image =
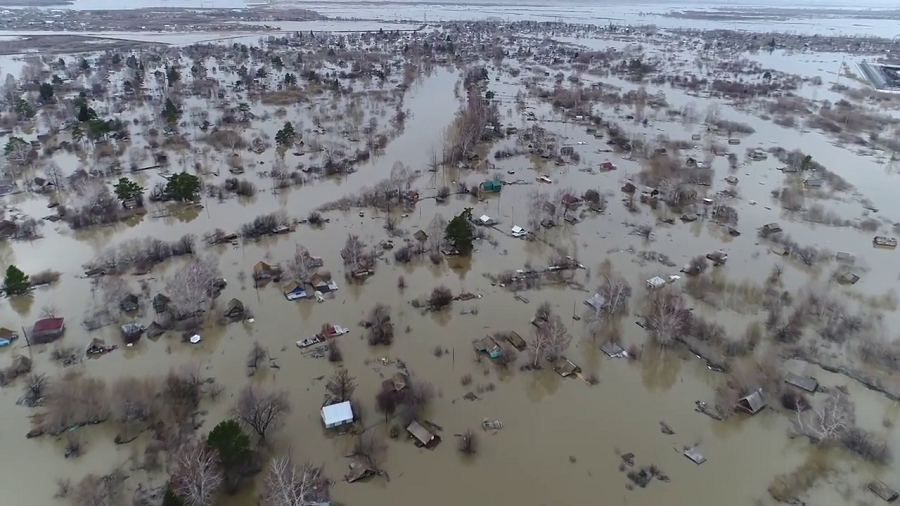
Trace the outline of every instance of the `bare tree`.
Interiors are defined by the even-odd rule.
[[[265,489],[264,502],[265,506],[310,506],[328,502],[330,494],[330,481],[324,474],[322,467],[317,467],[308,462],[298,466],[292,462],[290,458],[273,459],[265,478]]]
[[[62,170],[58,164],[55,161],[51,161],[44,170],[44,176],[47,182],[53,185],[54,189],[58,191],[63,189],[66,181]]]
[[[175,272],[171,277],[166,280],[166,292],[170,298],[169,309],[177,318],[185,318],[201,313],[209,308],[215,291],[216,282],[221,276],[217,259],[211,255],[203,257],[194,258]]]
[[[42,306],[40,310],[40,318],[55,318],[59,316],[59,311],[56,306],[52,304],[47,304],[49,305]]]
[[[532,367],[538,367],[542,359],[554,360],[564,353],[570,344],[572,338],[559,316],[555,314],[550,314],[546,320],[540,320],[540,324],[533,327],[531,336],[528,347],[532,355]]]
[[[645,318],[645,327],[658,342],[663,345],[669,345],[681,338],[689,330],[691,318],[690,312],[685,306],[683,298],[678,294],[666,292],[654,294],[650,301],[650,312]]]
[[[291,407],[286,390],[278,390],[270,392],[265,391],[253,385],[247,385],[241,392],[232,411],[237,420],[246,428],[256,433],[265,442],[266,435],[272,431],[278,429],[284,424],[286,416],[290,413]]]
[[[855,407],[848,394],[840,388],[836,388],[830,393],[821,409],[813,409],[808,411],[808,416],[798,410],[796,422],[796,428],[797,432],[819,442],[838,441],[855,425]],[[803,417],[808,418],[805,423]]]
[[[600,284],[597,289],[597,293],[600,297],[600,304],[589,308],[585,318],[588,328],[592,334],[596,334],[606,323],[610,318],[623,314],[627,309],[632,292],[631,287],[625,278],[620,275],[611,272],[607,269],[602,269],[607,272],[602,275]]]
[[[447,220],[438,212],[432,219],[429,224],[427,230],[428,237],[426,241],[426,247],[430,252],[439,251],[442,245],[443,245],[445,232],[447,225]]]
[[[328,381],[326,385],[326,397],[329,404],[342,402],[350,400],[351,397],[357,386],[356,379],[349,374],[348,370],[342,368],[335,372]]]
[[[184,502],[188,506],[210,506],[213,502],[213,497],[223,480],[216,452],[199,442],[185,444],[179,449],[176,459],[175,468],[172,473],[171,482],[174,491]]]
[[[248,375],[254,375],[260,363],[268,358],[268,353],[258,341],[255,340],[248,354],[247,361]]]
[[[71,495],[71,499],[73,506],[113,506],[119,504],[121,499],[122,483],[124,480],[124,475],[120,472],[116,471],[111,474],[106,476],[99,476],[95,474],[88,474],[74,486]]]
[[[345,264],[355,270],[361,266],[364,255],[364,245],[357,235],[349,233],[344,248],[340,251]]]
[[[315,263],[306,248],[298,244],[295,248],[295,253],[286,266],[286,272],[290,278],[297,283],[302,284],[309,282],[316,270]]]

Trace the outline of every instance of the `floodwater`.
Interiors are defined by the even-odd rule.
[[[349,232],[374,245],[386,236],[379,213],[328,213],[332,221],[320,230],[302,226],[289,235],[247,244],[212,248],[229,283],[218,306],[237,296],[255,312],[255,322],[206,329],[199,345],[184,344],[169,334],[73,367],[112,381],[124,375],[148,375],[194,360],[227,388],[224,396],[209,408],[205,431],[224,417],[233,397],[246,382],[243,363],[253,341],[260,340],[281,367],[257,376],[253,381],[288,389],[294,408],[286,427],[273,439],[273,446],[297,459],[323,463],[335,484],[334,499],[350,505],[496,503],[499,493],[505,502],[527,506],[584,504],[601,498],[604,504],[749,504],[767,497],[766,488],[775,474],[789,472],[816,454],[804,439],[788,439],[789,419],[775,410],[718,423],[693,411],[695,400],[710,401],[721,376],[708,370],[703,361],[652,346],[632,315],[621,320],[622,345],[645,345],[641,361],[607,360],[584,335],[582,324],[569,318],[571,310],[581,313],[586,292],[553,288],[523,292],[531,303],[518,302],[506,289],[492,286],[484,275],[546,262],[552,249],[542,241],[525,243],[494,231],[495,247],[480,241],[471,260],[438,267],[379,262],[375,275],[360,286],[346,283],[338,253]],[[732,238],[708,222],[660,226],[650,208],[631,215],[619,201],[621,181],[640,170],[637,163],[595,150],[608,147],[577,125],[549,122],[542,125],[577,145],[583,165],[595,166],[608,157],[620,167],[616,172],[591,175],[570,167],[545,166],[520,156],[496,164],[529,184],[505,186],[501,194],[483,202],[452,198],[444,205],[425,199],[399,225],[410,233],[426,226],[437,212],[448,219],[468,207],[501,220],[501,230],[526,223],[526,197],[537,173],[549,175],[555,183],[545,188],[597,188],[611,197],[606,214],[538,234],[550,244],[564,246],[594,271],[606,258],[635,288],[632,307],[645,295],[642,280],[678,270],[658,264],[638,264],[628,249],[662,251],[679,266],[695,255],[723,248],[731,258],[721,269],[731,280],[761,281],[774,264],[785,264],[786,289],[843,290],[826,283],[834,263],[812,273],[766,252],[753,231],[764,224],[777,220],[798,243],[854,252],[865,274],[852,291],[878,296],[894,289],[900,270],[893,251],[871,249],[871,235],[854,229],[813,226],[782,212],[768,194],[783,183],[775,159],[747,164],[737,170],[741,237]],[[261,191],[252,199],[204,200],[204,210],[155,219],[151,213],[136,222],[78,232],[47,222],[40,241],[0,243],[1,261],[32,273],[49,267],[65,272],[59,284],[0,306],[0,324],[13,328],[30,325],[45,304],[55,304],[70,323],[63,344],[84,346],[93,336],[119,342],[112,326],[89,335],[78,325],[91,293],[79,267],[104,248],[144,235],[172,239],[189,232],[199,235],[216,227],[231,230],[256,215],[281,209],[300,219],[317,206],[383,180],[396,160],[424,173],[414,184],[425,196],[444,183],[461,179],[472,185],[490,175],[449,170],[433,175],[425,172],[428,154],[459,106],[452,94],[458,75],[439,69],[415,85],[404,102],[412,114],[403,131],[382,154],[349,176],[270,194],[265,180],[254,176],[253,163],[266,170],[275,158],[271,149],[261,155],[245,154],[246,178],[256,181]],[[360,383],[355,396],[363,405],[366,426],[378,423],[373,400],[381,379],[397,369],[376,359],[402,360],[416,378],[431,382],[440,392],[427,418],[444,427],[444,442],[434,451],[420,450],[404,440],[389,441],[384,466],[391,478],[350,485],[340,481],[347,467],[348,438],[326,437],[319,419],[324,380],[336,366],[301,354],[293,344],[328,322],[352,328],[340,341],[345,365]],[[14,405],[22,390],[17,386],[0,390],[0,455],[21,457],[0,459],[0,481],[11,504],[52,504],[53,478],[105,472],[128,459],[137,444],[114,446],[109,426],[84,429],[88,453],[76,460],[62,459],[62,444],[49,438],[26,440],[28,410]],[[563,316],[575,338],[567,356],[601,381],[594,387],[550,372],[502,372],[488,364],[475,364],[470,341],[493,331],[514,330],[525,337],[535,308],[546,299]],[[809,153],[856,187],[889,219],[900,219],[894,191],[896,173],[872,158],[858,156],[822,135],[781,128],[720,103],[726,118],[749,123],[758,131],[734,148],[742,159],[745,148],[780,146]],[[298,243],[323,258],[342,288],[326,303],[287,302],[275,285],[256,289],[237,280],[259,260],[286,261]],[[860,425],[887,435],[895,452],[900,446],[900,433],[881,424],[897,418],[896,405],[850,382]],[[849,483],[854,491],[875,472],[887,480],[898,477],[895,469],[872,469],[837,453],[842,479],[822,484],[812,497],[821,505],[849,504],[839,483]],[[369,348],[357,323],[376,302],[391,304],[397,335],[389,348]],[[439,314],[422,314],[408,302],[441,284],[483,296]],[[648,488],[628,492],[616,453],[633,452],[638,465],[657,464],[671,479],[671,483],[652,482]],[[503,421],[503,431],[481,434],[480,451],[473,459],[458,456],[453,435],[479,426],[483,419]],[[702,127],[665,122],[662,113],[647,126],[628,125],[635,135],[688,138]],[[46,198],[22,195],[5,198],[31,216],[47,215]],[[528,127],[511,100],[502,99],[501,115],[505,124]],[[519,86],[508,75],[490,85],[499,97],[513,97]],[[663,88],[673,109],[694,100],[702,110],[708,101]],[[748,318],[724,312],[718,317],[734,336],[742,332]],[[798,363],[794,372],[811,374],[830,386],[848,381]],[[631,236],[624,222],[654,225],[654,241]],[[46,347],[32,349],[39,370],[58,373]],[[698,445],[709,462],[697,467],[681,455],[681,447]],[[728,164],[722,156],[713,163],[716,175],[711,193],[723,187]],[[853,216],[862,216],[862,205],[849,193],[839,205]],[[228,506],[255,505],[253,490],[221,502]],[[149,275],[158,281],[184,260],[175,258]],[[497,387],[471,402],[461,397],[478,385]],[[0,352],[0,364],[6,365],[13,353],[27,353],[21,342]],[[273,133],[284,118],[256,126]],[[886,315],[885,328],[897,328],[896,312]],[[664,420],[677,434],[661,435],[658,423]],[[552,119],[548,107],[536,105],[537,116]],[[160,176],[144,173],[141,180],[148,187]],[[474,376],[472,387],[459,384],[464,373]],[[437,345],[451,352],[437,359],[433,352]],[[396,289],[399,275],[406,278],[406,291]],[[132,484],[148,478],[133,471]],[[592,286],[581,271],[575,278]],[[603,79],[625,88],[629,83]],[[134,134],[135,146],[146,141]],[[63,165],[74,171],[73,159]]]

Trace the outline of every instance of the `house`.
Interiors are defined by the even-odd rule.
[[[276,271],[272,266],[264,262],[260,261],[255,264],[253,268],[253,279],[258,280],[270,279],[275,275]]]
[[[130,312],[137,311],[139,307],[139,300],[136,294],[127,294],[120,302],[120,309],[124,312]]]
[[[682,452],[685,456],[696,464],[699,465],[703,463],[707,460],[696,448],[690,448]]]
[[[741,143],[740,139],[734,138],[729,138],[727,142],[728,142],[729,145],[738,145]]]
[[[699,215],[695,213],[690,213],[686,214],[683,214],[680,218],[682,222],[686,223],[690,223],[695,221],[699,219]]]
[[[486,226],[490,226],[497,225],[498,221],[486,215],[482,215],[474,221],[479,225]]]
[[[16,190],[16,183],[14,179],[8,176],[3,176],[5,177],[0,177],[0,195],[11,193]]]
[[[600,169],[604,171],[610,171],[617,170],[617,166],[609,160],[604,160],[600,165]]]
[[[569,157],[573,156],[575,151],[573,146],[564,146],[560,148],[560,155],[563,156],[569,156]]]
[[[654,276],[654,277],[647,280],[646,284],[649,289],[654,289],[659,288],[665,285],[666,281],[662,278],[658,276]]]
[[[408,387],[408,377],[401,372],[397,372],[392,376],[382,382],[382,390],[386,392],[398,393]]]
[[[773,234],[782,232],[782,229],[778,223],[773,222],[765,225],[762,227],[760,232],[763,237]]]
[[[894,502],[898,497],[898,493],[892,489],[883,482],[879,480],[873,480],[867,484],[867,488],[876,495],[887,502]]]
[[[0,239],[7,238],[13,236],[16,232],[18,228],[17,224],[11,220],[5,219],[0,221]]]
[[[516,331],[512,331],[507,333],[506,337],[510,344],[514,347],[520,350],[524,350],[527,346],[526,342]]]
[[[719,266],[724,264],[727,260],[728,256],[726,252],[720,251],[715,251],[706,255],[706,258],[710,260],[715,266]]]
[[[321,410],[321,416],[326,428],[330,429],[352,423],[354,419],[353,409],[350,401],[345,401],[340,403],[324,406]]]
[[[795,173],[799,172],[799,168],[796,166],[787,166],[777,169],[783,172],[784,174]]]
[[[596,293],[588,298],[584,300],[584,303],[596,311],[600,311],[607,302],[604,297],[599,294],[600,293]]]
[[[137,322],[132,322],[122,325],[120,328],[121,335],[126,344],[131,344],[139,340],[140,336],[145,330],[144,326]]]
[[[785,377],[785,382],[791,385],[811,393],[814,393],[818,388],[818,383],[813,377],[803,377],[789,372]]]
[[[99,338],[93,338],[86,348],[84,353],[88,356],[93,356],[102,355],[111,352],[119,347],[116,345],[107,345],[103,339]]]
[[[637,188],[634,184],[630,182],[626,182],[625,185],[622,186],[621,190],[623,193],[630,194],[634,194]]]
[[[845,272],[836,278],[840,284],[850,285],[854,284],[859,281],[860,277],[854,273],[850,272]]]
[[[223,314],[227,318],[235,320],[239,320],[243,319],[245,313],[245,309],[243,304],[238,298],[234,298],[229,301]]]
[[[500,359],[503,355],[503,349],[494,339],[489,336],[473,341],[473,346],[475,350],[486,354],[492,359]]]
[[[553,216],[556,212],[556,205],[550,202],[544,202],[542,208],[543,206],[543,211]]]
[[[888,248],[897,248],[897,239],[883,236],[876,236],[873,240],[873,245],[877,247]]]
[[[413,234],[414,238],[420,242],[421,243],[422,243],[426,242],[428,238],[428,234],[426,233],[422,230],[419,230]]]
[[[751,414],[756,414],[766,406],[766,403],[762,396],[762,389],[758,389],[753,392],[739,399],[735,408],[737,410],[741,410]]]
[[[57,339],[63,334],[65,329],[64,318],[47,318],[36,321],[32,328],[30,340],[32,344],[44,344],[49,343]]]
[[[321,277],[315,277],[311,283],[315,290],[323,294],[335,291],[339,288],[335,281],[322,279]]]
[[[817,177],[809,178],[804,181],[804,186],[808,188],[821,188],[823,185],[823,180]]]
[[[371,466],[365,458],[359,457],[352,457],[350,464],[350,471],[345,476],[345,478],[348,483],[352,483],[370,476],[376,474],[376,470]]]
[[[490,193],[499,193],[502,188],[502,182],[495,180],[488,180],[481,183],[480,188],[483,191]]]
[[[51,190],[54,186],[52,183],[43,178],[39,177],[35,177],[32,181],[31,186],[32,191],[38,193],[42,193]]]
[[[518,226],[513,226],[510,233],[512,237],[519,238],[526,237],[527,233],[522,227]]]
[[[299,284],[295,282],[289,282],[283,289],[283,293],[288,301],[293,301],[299,299],[308,297],[306,290]]]
[[[581,368],[569,360],[564,357],[559,357],[553,364],[553,369],[561,376],[565,378],[581,372]]]
[[[170,299],[165,295],[159,292],[152,300],[152,307],[157,313],[166,312]]]
[[[432,449],[440,443],[441,439],[440,437],[432,433],[416,421],[414,419],[407,428],[408,433],[416,440],[416,445],[430,449]]]
[[[855,262],[855,255],[851,253],[847,252],[840,251],[836,253],[836,260],[839,262],[846,263],[850,264]]]
[[[600,346],[601,351],[605,354],[610,358],[622,358],[628,356],[627,352],[618,344],[612,342],[608,342]]]
[[[0,339],[5,339],[9,341],[15,341],[19,336],[18,332],[4,327],[0,329]]]
[[[334,325],[327,323],[322,326],[321,334],[326,338],[332,338],[343,335],[349,333],[349,329],[342,327],[338,325]]]
[[[561,202],[568,208],[571,209],[576,207],[581,204],[581,199],[574,195],[568,193],[562,196]]]

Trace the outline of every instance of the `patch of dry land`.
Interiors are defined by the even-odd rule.
[[[894,468],[900,349],[897,344],[897,153],[900,136],[896,97],[865,88],[849,62],[895,43],[871,37],[837,54],[838,37],[805,45],[791,36],[545,23],[457,22],[406,32],[278,33],[252,44],[122,47],[71,54],[30,53],[0,63],[22,71],[6,76],[0,91],[2,308],[0,481],[8,504],[294,506],[329,502],[358,505],[495,503],[526,505],[594,503],[600,490],[605,504],[774,504],[876,504],[900,483]]]

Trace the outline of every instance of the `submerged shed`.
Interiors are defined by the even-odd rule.
[[[785,377],[785,382],[791,385],[811,393],[814,393],[818,387],[818,381],[811,377],[803,377],[789,372]]]
[[[696,464],[699,465],[705,462],[706,458],[695,448],[689,448],[683,452],[684,455]]]
[[[737,402],[736,409],[742,410],[751,414],[755,414],[761,410],[767,405],[762,395],[762,389],[757,389],[757,390],[743,397]]]
[[[564,357],[559,357],[553,364],[553,368],[560,376],[564,377],[568,377],[577,373],[581,372],[581,368],[569,360]]]
[[[520,350],[524,350],[527,346],[526,342],[518,333],[514,331],[510,331],[507,335],[507,339],[512,346]]]
[[[370,465],[366,459],[359,457],[353,457],[350,463],[350,470],[345,476],[345,478],[348,483],[352,483],[370,476],[376,473],[375,469]]]
[[[601,351],[605,354],[610,358],[620,358],[628,356],[627,352],[617,343],[608,342],[600,346]]]
[[[873,480],[867,484],[867,488],[886,502],[894,502],[898,497],[898,493],[892,489],[883,482],[879,480]]]
[[[407,428],[407,430],[412,437],[417,441],[417,445],[419,445],[429,449],[433,448],[441,441],[440,437],[434,434],[416,421],[414,419]]]

